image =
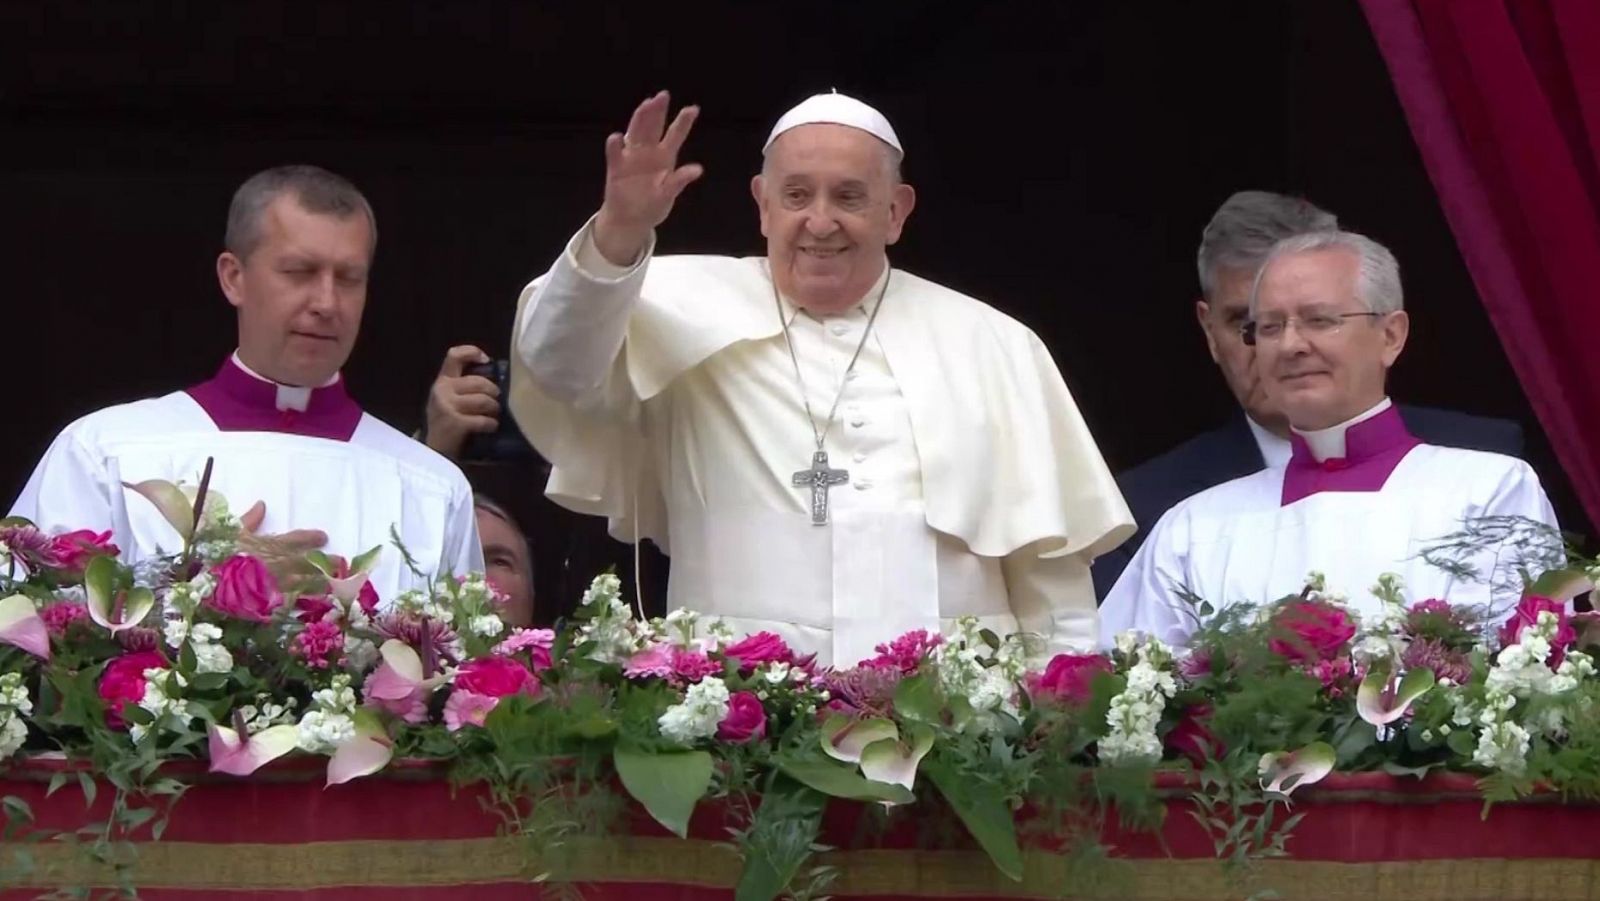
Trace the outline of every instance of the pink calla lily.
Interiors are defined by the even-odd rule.
[[[1261,762],[1261,785],[1264,790],[1288,795],[1298,788],[1321,780],[1333,771],[1336,759],[1336,752],[1332,746],[1324,742],[1314,742],[1294,752],[1281,752],[1264,755]]]
[[[123,482],[123,486],[148,499],[186,542],[191,538],[195,530],[195,520],[192,500],[178,485],[164,480],[147,480],[136,484]]]
[[[898,739],[886,739],[873,742],[862,749],[860,756],[860,768],[863,776],[870,780],[899,785],[910,791],[913,787],[918,766],[923,758],[933,746],[934,734],[932,729],[922,724],[910,724],[907,728],[909,741],[903,742]]]
[[[96,557],[85,567],[84,582],[89,616],[97,624],[114,634],[137,625],[148,615],[155,602],[154,593],[148,588],[136,587],[119,594],[116,589],[117,562],[111,557]]]
[[[39,616],[33,600],[25,595],[17,594],[0,601],[0,643],[13,645],[35,656],[46,660],[50,659],[50,647],[48,630],[43,620]]]
[[[341,784],[377,772],[387,765],[393,755],[393,742],[380,720],[368,710],[357,710],[354,715],[355,735],[338,746],[328,765],[326,786]]]
[[[1357,712],[1363,720],[1376,726],[1383,726],[1402,718],[1413,702],[1433,687],[1435,680],[1432,670],[1425,668],[1415,668],[1408,671],[1403,678],[1396,680],[1391,673],[1383,669],[1374,669],[1362,680],[1357,693]]]
[[[213,724],[208,730],[210,771],[239,776],[248,776],[264,765],[294,750],[298,742],[298,729],[292,725],[275,725],[247,737],[241,737],[242,733],[235,729]]]

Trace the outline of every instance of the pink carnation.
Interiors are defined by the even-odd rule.
[[[488,715],[500,704],[500,698],[457,689],[451,694],[443,708],[443,718],[448,731],[454,732],[466,725],[483,727]]]
[[[344,635],[338,624],[325,620],[319,620],[310,623],[294,638],[289,647],[290,653],[305,660],[308,665],[314,668],[324,669],[337,662],[342,657],[344,646]]]
[[[250,555],[239,554],[228,559],[212,571],[218,586],[205,603],[231,617],[254,622],[268,622],[276,609],[284,603],[284,598],[272,573],[262,561]]]
[[[157,651],[140,651],[124,654],[111,661],[104,669],[97,687],[98,695],[105,705],[107,726],[113,729],[123,729],[125,725],[123,714],[128,704],[137,704],[143,697],[147,684],[144,675],[146,670],[167,668],[167,660]]]
[[[79,530],[55,536],[51,541],[51,552],[60,568],[76,573],[81,573],[92,559],[99,556],[115,556],[120,553],[119,548],[111,542],[112,532],[108,531],[97,533],[90,530]]]
[[[710,660],[705,653],[697,651],[688,651],[675,648],[672,653],[672,669],[675,676],[687,682],[696,683],[707,677],[721,672],[723,666]]]
[[[725,649],[723,653],[725,658],[738,658],[740,671],[747,673],[759,666],[772,662],[793,663],[795,659],[794,651],[776,634],[769,631],[764,631],[749,636]]]
[[[62,637],[73,623],[89,619],[86,604],[68,601],[63,601],[42,607],[39,612],[40,617],[44,622],[47,630],[53,637]]]
[[[903,673],[915,672],[929,652],[943,644],[943,636],[920,629],[905,633],[889,643],[876,645],[877,656],[860,664],[864,667],[896,669]]]
[[[745,743],[764,737],[766,730],[766,714],[760,700],[753,692],[741,691],[732,694],[729,700],[729,711],[718,727],[717,738],[733,743]]]
[[[549,668],[552,664],[551,651],[555,638],[554,630],[547,629],[529,629],[520,627],[513,629],[512,634],[500,642],[493,650],[494,655],[510,657],[523,650],[527,650],[535,672],[539,672]]]
[[[1330,659],[1318,660],[1307,667],[1307,672],[1320,681],[1331,697],[1337,698],[1343,696],[1354,669],[1349,657],[1338,657]]]

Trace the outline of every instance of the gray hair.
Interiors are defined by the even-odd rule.
[[[1329,250],[1341,250],[1354,255],[1357,260],[1356,296],[1369,312],[1385,314],[1403,310],[1403,293],[1399,265],[1393,253],[1382,245],[1361,234],[1345,231],[1327,231],[1288,237],[1274,246],[1255,277],[1250,296],[1250,313],[1255,315],[1262,278],[1270,264],[1283,256]]]
[[[1279,241],[1295,235],[1337,230],[1337,217],[1303,199],[1265,191],[1248,190],[1234,193],[1219,207],[1204,229],[1197,256],[1199,279],[1204,297],[1211,301],[1216,285],[1216,274],[1219,268],[1234,268],[1257,271]]]
[[[377,237],[376,221],[370,204],[361,192],[347,179],[319,167],[308,165],[288,165],[265,170],[250,177],[235,191],[229,208],[224,243],[225,249],[242,260],[258,246],[262,239],[262,221],[266,210],[276,199],[287,194],[293,196],[303,209],[313,214],[325,214],[344,219],[359,213],[365,215],[371,230],[371,251],[375,252]]]

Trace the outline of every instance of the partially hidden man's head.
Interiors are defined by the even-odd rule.
[[[1293,427],[1305,431],[1329,428],[1365,412],[1385,398],[1387,374],[1403,350],[1409,332],[1398,263],[1390,250],[1366,237],[1352,232],[1325,232],[1287,238],[1275,247],[1257,276],[1250,303],[1251,315],[1248,337],[1254,341],[1258,376]]]
[[[880,113],[863,103],[838,94],[824,94],[807,99],[779,120],[765,146],[762,172],[752,179],[751,190],[759,210],[761,230],[767,240],[769,265],[777,288],[798,306],[818,315],[842,312],[862,301],[886,265],[885,247],[896,243],[915,204],[915,191],[899,177],[903,151],[893,129]]]
[[[375,219],[368,200],[348,180],[318,167],[299,165],[273,168],[254,175],[237,189],[230,205],[223,251],[217,260],[217,274],[224,294],[238,312],[239,350],[243,361],[259,374],[284,384],[311,387],[327,384],[348,360],[359,331],[377,238]]]
[[[1233,194],[1217,210],[1203,232],[1197,263],[1203,298],[1195,303],[1196,316],[1205,336],[1211,356],[1218,365],[1237,401],[1255,421],[1270,429],[1286,429],[1283,413],[1255,374],[1254,350],[1243,342],[1242,329],[1248,317],[1251,287],[1261,266],[1278,242],[1295,235],[1336,230],[1338,218],[1305,200],[1271,192],[1249,190]]]
[[[531,546],[524,532],[506,509],[486,496],[479,494],[474,497],[476,521],[486,565],[485,576],[507,598],[502,617],[509,625],[526,627],[533,623],[535,605],[533,560]]]

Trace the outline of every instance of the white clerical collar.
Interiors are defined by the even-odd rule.
[[[878,277],[859,302],[835,315],[870,316],[876,305],[880,300],[885,281],[889,277],[890,267],[886,261]],[[797,305],[785,294],[779,292],[779,301],[783,309],[785,321],[791,324],[800,313],[805,312],[810,317],[819,321],[825,317],[814,316]],[[763,261],[769,280],[771,280],[770,263]]]
[[[1304,439],[1311,454],[1319,462],[1333,458],[1342,458],[1346,456],[1346,434],[1349,428],[1357,424],[1368,420],[1388,410],[1392,405],[1392,401],[1386,397],[1377,404],[1357,416],[1329,428],[1311,431],[1292,430]]]
[[[1246,420],[1267,468],[1281,468],[1287,465],[1292,455],[1292,444],[1289,439],[1281,437],[1262,426],[1246,413]]]
[[[251,369],[241,358],[236,349],[232,356],[232,361],[239,369],[257,380],[275,385],[277,389],[276,406],[278,410],[292,410],[304,412],[308,407],[314,388],[285,385],[265,377]],[[328,387],[339,382],[340,374],[336,372],[331,378],[321,385],[315,387]]]

